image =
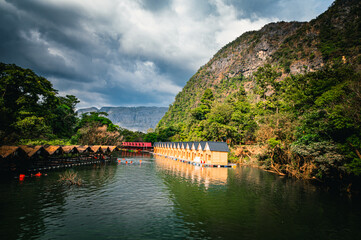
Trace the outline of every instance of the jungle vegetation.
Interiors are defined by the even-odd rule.
[[[361,60],[361,23],[360,19],[361,5],[357,0],[336,0],[327,11],[309,23],[287,24],[283,22],[270,25],[261,30],[246,33],[224,47],[188,81],[156,128],[155,133],[159,134],[158,140],[168,137],[170,141],[227,141],[233,148],[230,160],[237,162],[256,164],[280,174],[286,174],[301,178],[310,178],[322,181],[339,180],[347,182],[359,181],[361,174]],[[254,67],[253,62],[264,49],[273,53],[264,60],[262,65],[246,76],[242,74]],[[294,27],[288,32],[279,30],[290,26]],[[276,33],[282,33],[287,36],[283,38]]]
[[[81,144],[91,145],[98,144],[104,144],[115,145],[122,141],[142,141],[145,133],[137,132],[133,132],[115,125],[106,117],[107,113],[90,113],[77,116],[76,111],[76,104],[80,102],[74,95],[59,96],[57,90],[53,88],[52,83],[43,77],[39,76],[29,69],[24,69],[13,64],[0,63],[0,143],[9,145],[12,144],[49,144],[58,145]]]

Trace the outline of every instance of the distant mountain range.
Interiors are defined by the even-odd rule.
[[[105,112],[109,115],[107,117],[115,124],[121,127],[129,130],[136,131],[146,132],[150,128],[155,128],[160,119],[164,116],[165,112],[169,109],[166,107],[147,107],[142,106],[138,107],[103,107],[99,109],[95,107],[80,109],[77,111],[78,115],[88,112]]]

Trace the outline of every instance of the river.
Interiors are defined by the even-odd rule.
[[[156,159],[148,154],[119,153],[120,163],[115,163],[74,168],[84,183],[80,186],[68,186],[59,181],[59,176],[63,171],[49,172],[47,176],[28,178],[21,182],[17,180],[0,181],[0,239],[186,239],[361,239],[361,202],[359,197],[330,192],[303,181],[282,177],[252,167],[224,168],[201,168],[165,159]]]

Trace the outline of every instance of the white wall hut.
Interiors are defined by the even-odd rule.
[[[229,149],[227,143],[223,142],[202,141],[200,142],[159,142],[154,144],[154,151],[155,153],[180,159],[202,163],[212,165],[228,165],[228,157]]]

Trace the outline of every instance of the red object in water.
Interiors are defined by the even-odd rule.
[[[127,164],[128,164],[128,161],[124,162]]]
[[[24,180],[25,176],[25,174],[20,174],[19,176],[19,180],[22,181]]]
[[[35,174],[36,177],[40,177],[42,174],[39,172]]]

